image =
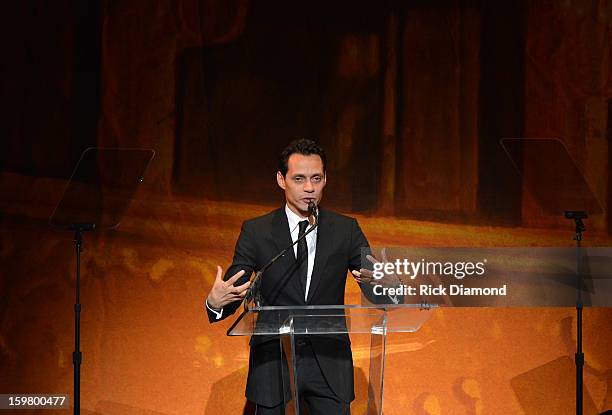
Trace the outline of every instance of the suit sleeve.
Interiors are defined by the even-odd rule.
[[[247,222],[244,222],[235,247],[232,264],[227,270],[223,278],[226,281],[238,272],[244,269],[245,273],[233,286],[238,286],[247,282],[250,278],[253,272],[257,268],[256,257],[256,248],[253,231]],[[208,307],[205,307],[208,315],[209,321],[212,323],[222,320],[233,314],[240,305],[242,301],[236,301],[226,305],[222,308],[220,316]]]
[[[349,271],[358,270],[362,268],[371,269],[372,265],[369,261],[365,260],[366,255],[371,255],[371,250],[369,244],[358,223],[355,219],[351,219],[351,253],[349,263]],[[374,303],[376,302],[376,297],[373,292],[371,284],[359,283],[358,284],[362,292],[368,299],[370,301]]]
[[[351,252],[349,260],[349,268],[351,271],[366,267],[367,264],[362,264],[362,253],[364,259],[366,254],[371,254],[371,252],[369,244],[359,225],[355,219],[351,219]]]
[[[351,254],[349,262],[349,268],[351,271],[358,270],[362,268],[366,269],[373,270],[373,265],[370,261],[366,259],[366,256],[372,254],[369,244],[359,225],[355,219],[352,219],[351,232]],[[358,283],[363,294],[372,304],[391,304],[401,302],[403,298],[396,296],[377,296],[373,291],[373,287],[371,284],[363,283]]]

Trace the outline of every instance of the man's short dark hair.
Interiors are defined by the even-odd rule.
[[[305,139],[299,139],[291,142],[281,153],[279,159],[279,170],[284,177],[288,170],[288,160],[292,154],[299,154],[307,156],[312,155],[319,155],[323,164],[323,172],[326,173],[326,157],[325,152],[321,146],[313,140]]]

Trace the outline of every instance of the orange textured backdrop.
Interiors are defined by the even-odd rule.
[[[82,406],[89,415],[203,415],[248,412],[243,396],[248,354],[247,339],[225,337],[229,321],[209,326],[202,307],[217,265],[228,266],[241,221],[278,207],[283,199],[274,182],[276,155],[291,138],[315,137],[326,147],[330,159],[326,206],[356,216],[373,246],[572,246],[568,222],[542,214],[529,191],[529,178],[520,181],[498,144],[501,137],[557,137],[564,142],[605,210],[587,221],[586,245],[610,246],[612,186],[610,160],[612,8],[599,0],[415,1],[296,1],[267,0],[93,1],[54,1],[6,2],[0,30],[2,52],[0,140],[0,393],[72,392],[72,309],[74,284],[72,235],[50,230],[46,222],[82,149],[92,145],[155,148],[157,155],[119,230],[86,234],[83,256]],[[418,333],[390,336],[385,414],[570,414],[573,410],[575,322],[573,309],[480,309],[438,309]],[[585,390],[587,414],[612,409],[612,310],[585,310]],[[358,398],[353,404],[354,415],[364,409],[368,338],[353,338]],[[358,303],[357,286],[349,279],[347,302]]]
[[[241,221],[275,207],[183,198],[162,197],[140,192],[117,231],[86,234],[83,256],[82,317],[82,406],[88,414],[200,414],[241,413],[246,403],[243,396],[248,360],[248,339],[225,337],[230,320],[210,326],[203,310],[203,300],[211,286],[215,265],[228,266]],[[457,414],[572,413],[575,338],[574,309],[510,309],[437,309],[419,332],[390,335],[385,393],[385,414]],[[72,234],[47,229],[41,224],[62,190],[61,181],[2,175],[1,188],[21,201],[26,194],[37,194],[36,203],[2,205],[8,217],[30,217],[30,221],[2,220],[3,299],[0,355],[3,372],[0,383],[2,392],[71,392],[72,308],[74,284]],[[397,219],[357,216],[372,245],[386,246],[571,246],[571,232],[563,231],[457,225]],[[612,337],[612,313],[610,309],[586,309],[584,330],[586,407],[591,414],[610,407],[612,400],[612,363],[609,347]],[[358,398],[353,404],[354,414],[364,413],[368,367],[368,339],[358,335],[353,339]],[[610,237],[589,232],[589,245],[610,245]],[[358,287],[349,280],[347,303],[359,303]]]

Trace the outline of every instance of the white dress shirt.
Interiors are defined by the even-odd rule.
[[[308,249],[308,262],[306,286],[304,299],[307,300],[313,270],[316,251],[317,232],[319,228],[316,228],[305,237]],[[295,213],[286,205],[285,207],[285,211],[288,221],[289,229],[291,236],[292,242],[294,242],[298,239],[299,233],[299,222],[308,219],[301,217]],[[211,308],[206,300],[205,304],[208,309],[215,314],[215,319],[220,320],[223,314],[223,307],[219,310],[215,310]],[[293,246],[294,258],[297,258],[297,244]],[[306,229],[307,232],[312,224]]]

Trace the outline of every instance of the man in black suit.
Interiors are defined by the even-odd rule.
[[[265,215],[244,222],[236,246],[232,264],[221,280],[222,269],[218,266],[216,279],[206,301],[207,312],[211,322],[219,321],[235,312],[249,287],[251,273],[260,269],[274,256],[301,236],[313,225],[314,220],[309,211],[309,203],[320,204],[326,182],[326,157],[322,148],[311,140],[298,140],[291,143],[281,154],[276,182],[285,192],[286,205]],[[297,305],[343,305],[347,270],[351,271],[362,288],[368,287],[372,277],[361,265],[362,248],[370,247],[356,220],[321,208],[319,212],[319,225],[295,246],[292,254],[288,253],[267,270],[261,280],[261,294],[266,305],[292,306]],[[350,414],[350,402],[354,399],[352,357],[348,335],[304,335],[296,341],[301,395],[311,415]],[[279,415],[284,413],[279,337],[252,336],[246,393],[246,397],[257,404],[257,415]]]

